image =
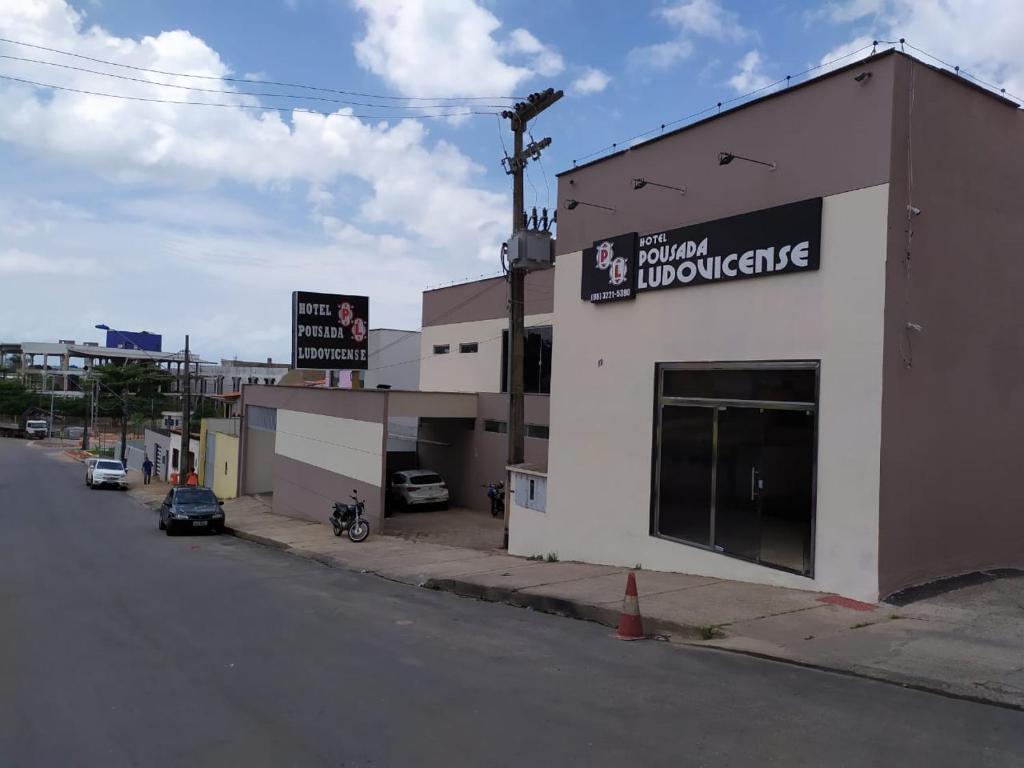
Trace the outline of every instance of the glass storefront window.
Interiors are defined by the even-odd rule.
[[[805,575],[812,575],[818,363],[814,362],[743,364],[664,364],[657,367],[659,397],[655,429],[654,480],[655,495],[652,507],[652,534]]]

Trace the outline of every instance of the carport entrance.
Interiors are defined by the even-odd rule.
[[[418,541],[481,550],[501,549],[503,537],[503,518],[493,517],[489,512],[463,507],[452,507],[446,510],[406,511],[395,511],[385,521],[384,534]]]

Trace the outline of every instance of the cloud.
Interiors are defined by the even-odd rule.
[[[739,93],[744,94],[767,87],[774,81],[762,71],[762,60],[759,51],[751,49],[738,63],[739,71],[728,80],[729,85]]]
[[[190,331],[204,355],[286,356],[289,295],[295,289],[348,291],[372,296],[374,324],[418,327],[420,292],[426,285],[481,271],[480,258],[496,264],[499,244],[507,235],[508,195],[487,185],[482,167],[449,142],[434,137],[426,121],[360,119],[353,108],[341,106],[331,115],[263,111],[260,101],[221,79],[199,81],[200,86],[228,92],[215,95],[105,78],[91,74],[8,61],[4,73],[61,86],[161,99],[221,102],[229,108],[183,106],[112,99],[0,81],[0,157],[10,188],[17,174],[19,195],[0,190],[0,266],[7,300],[0,303],[0,328],[15,338],[44,340],[77,335],[97,322],[158,328],[176,339]],[[63,0],[0,0],[0,36],[147,68],[225,78],[232,69],[205,41],[183,29],[135,38],[121,37],[93,24]],[[548,48],[523,34],[508,39],[528,65],[549,71],[557,65]],[[46,300],[62,312],[38,313],[39,276],[46,276]],[[178,307],[168,298],[176,286],[189,284],[188,300]],[[195,88],[195,79],[152,75],[152,80]]]
[[[531,69],[539,75],[550,77],[561,73],[565,66],[562,56],[552,48],[543,44],[532,34],[527,29],[517,28],[511,33],[509,41],[502,49],[514,53],[522,53],[531,57]]]
[[[507,227],[506,197],[477,185],[484,169],[445,141],[432,142],[424,122],[410,119],[390,123],[354,118],[352,107],[342,107],[330,115],[295,112],[288,115],[239,108],[260,105],[254,97],[237,93],[226,80],[202,81],[202,86],[227,91],[214,98],[234,108],[221,109],[125,101],[65,92],[44,92],[23,84],[0,83],[0,139],[121,183],[203,188],[227,179],[263,189],[285,188],[296,181],[325,189],[348,178],[358,179],[370,193],[357,206],[358,215],[372,223],[394,227],[425,245],[491,258]],[[187,31],[170,31],[138,40],[116,37],[97,27],[85,28],[83,17],[60,0],[39,0],[28,5],[17,0],[0,0],[0,29],[5,37],[46,44],[85,55],[114,59],[140,67],[224,77],[231,71],[215,51]],[[108,91],[151,98],[205,100],[208,95],[166,89],[147,83],[109,82],[86,73],[62,70],[39,72],[40,67],[21,63],[12,74],[74,88]],[[547,55],[522,35],[516,44],[541,56]],[[189,79],[161,77],[161,81],[195,86]]]
[[[675,40],[631,49],[628,55],[628,61],[631,66],[655,69],[666,69],[692,55],[694,48],[693,44],[688,40]]]
[[[83,260],[65,257],[44,257],[36,254],[14,249],[0,251],[0,273],[6,276],[17,275],[80,275],[87,274],[97,266],[93,260]]]
[[[611,77],[606,73],[596,68],[588,67],[584,71],[579,77],[574,80],[571,86],[571,90],[577,94],[586,95],[603,91],[611,81]]]
[[[43,217],[44,225],[22,235],[0,233],[0,273],[3,277],[5,301],[0,302],[0,326],[8,339],[42,341],[80,337],[98,321],[118,327],[148,327],[164,333],[167,348],[179,349],[184,333],[192,333],[193,348],[206,357],[229,356],[286,359],[289,351],[289,308],[292,289],[360,292],[371,296],[372,324],[416,329],[419,323],[421,289],[443,280],[445,263],[404,237],[367,232],[337,218],[324,222],[325,237],[311,228],[300,232],[273,214],[235,203],[213,208],[205,222],[199,212],[206,199],[195,200],[195,211],[177,221],[173,207],[188,200],[158,192],[129,203],[107,199],[104,191],[95,202],[101,216],[82,217],[74,204],[0,196],[0,214],[22,218]],[[188,285],[187,301],[173,299],[176,289]],[[41,294],[47,305],[61,311],[38,312]],[[148,209],[162,207],[168,212],[162,217],[149,216]]]
[[[1009,92],[1024,96],[1024,49],[1020,44],[1024,31],[1024,4],[1018,0],[945,0],[941,2],[923,2],[919,0],[863,0],[856,2],[833,3],[829,18],[837,23],[870,17],[870,28],[860,28],[850,41],[830,51],[821,60],[826,61],[858,47],[854,43],[876,39],[894,40],[903,37],[909,43],[956,65],[974,75],[1006,87]]]
[[[524,82],[538,76],[550,77],[563,71],[564,63],[560,55],[525,29],[515,29],[503,40],[495,37],[502,24],[496,16],[473,0],[353,0],[354,6],[365,15],[366,33],[355,44],[356,57],[361,66],[384,79],[400,93],[407,96],[506,96],[514,94]]]
[[[694,51],[693,38],[704,38],[723,43],[736,43],[753,36],[752,32],[741,25],[736,14],[728,10],[715,0],[685,0],[656,9],[655,15],[675,29],[676,37],[671,40],[634,48],[628,53],[627,62],[634,67],[657,69],[666,69],[691,56]]]
[[[736,42],[746,38],[752,33],[740,25],[736,14],[727,10],[714,0],[688,0],[661,8],[656,12],[659,16],[685,33],[718,40]]]

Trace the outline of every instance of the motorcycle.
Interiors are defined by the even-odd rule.
[[[485,486],[487,489],[487,495],[490,500],[490,511],[493,517],[503,516],[505,509],[505,487],[504,482],[500,481],[496,483],[489,483]]]
[[[340,536],[346,532],[351,541],[357,543],[364,541],[368,537],[370,530],[368,520],[364,517],[365,509],[365,502],[358,499],[355,494],[351,497],[355,503],[351,504],[335,502],[329,521],[332,524],[335,536]]]

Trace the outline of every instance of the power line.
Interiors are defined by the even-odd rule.
[[[169,83],[99,71],[88,68],[29,58],[0,54],[0,59],[43,65],[149,85],[183,90],[226,95],[236,95],[271,98],[296,99],[309,100],[355,106],[360,106],[384,109],[405,109],[412,110],[453,108],[463,105],[451,104],[401,105],[395,104],[379,104],[326,97],[279,93],[239,91],[207,88]],[[473,107],[501,109],[507,105],[501,104],[475,104]]]
[[[975,76],[944,60],[910,44],[903,37],[899,40],[875,40],[855,50],[833,59],[808,68],[794,75],[788,75],[767,85],[732,98],[725,100],[681,118],[661,124],[658,128],[651,129],[606,146],[573,160],[573,166],[624,145],[629,146],[638,140],[663,131],[668,127],[687,122],[717,109],[720,113],[722,106],[749,99],[760,93],[777,87],[783,84],[791,84],[794,79],[802,77],[820,69],[832,66],[844,60],[857,55],[870,48],[873,54],[879,44],[905,46],[953,70],[957,74],[968,78],[1003,96],[1024,104],[1024,98],[1009,92],[1004,88]]]
[[[1003,96],[1007,96],[1020,103],[1024,103],[1024,99],[1009,92],[1005,88],[993,83],[989,82],[970,73],[956,65],[951,64],[928,52],[914,46],[904,40],[898,42],[915,51],[943,65],[950,69],[954,70],[955,74],[968,78]]]
[[[454,112],[398,116],[394,115],[370,115],[335,112],[325,112],[299,107],[280,107],[263,105],[237,104],[219,102],[181,101],[101,92],[43,83],[26,79],[0,74],[0,79],[7,80],[37,87],[80,94],[140,102],[179,105],[214,107],[263,111],[274,111],[282,113],[292,113],[296,112],[316,115],[324,117],[341,117],[372,120],[443,118],[476,115],[494,115],[494,112],[470,109]]]
[[[474,101],[494,99],[501,100],[515,100],[523,97],[515,96],[470,96],[408,97],[367,93],[279,81],[264,80],[251,78],[236,78],[224,76],[201,75],[160,70],[120,63],[75,53],[68,51],[6,38],[0,38],[0,42],[36,49],[102,64],[162,75],[200,79],[287,87],[357,97],[393,100],[426,101],[438,101],[457,100]]]
[[[794,78],[799,78],[819,69],[830,66],[873,47],[872,43],[831,60],[811,67],[795,75],[784,77],[766,85],[735,97],[725,100],[675,120],[663,123],[659,127],[653,128],[630,137],[613,143],[573,160],[573,165],[590,159],[611,150],[616,150],[622,145],[631,145],[638,140],[662,132],[667,128],[686,122],[716,110],[720,111],[723,106],[747,99],[785,83],[790,84]]]

